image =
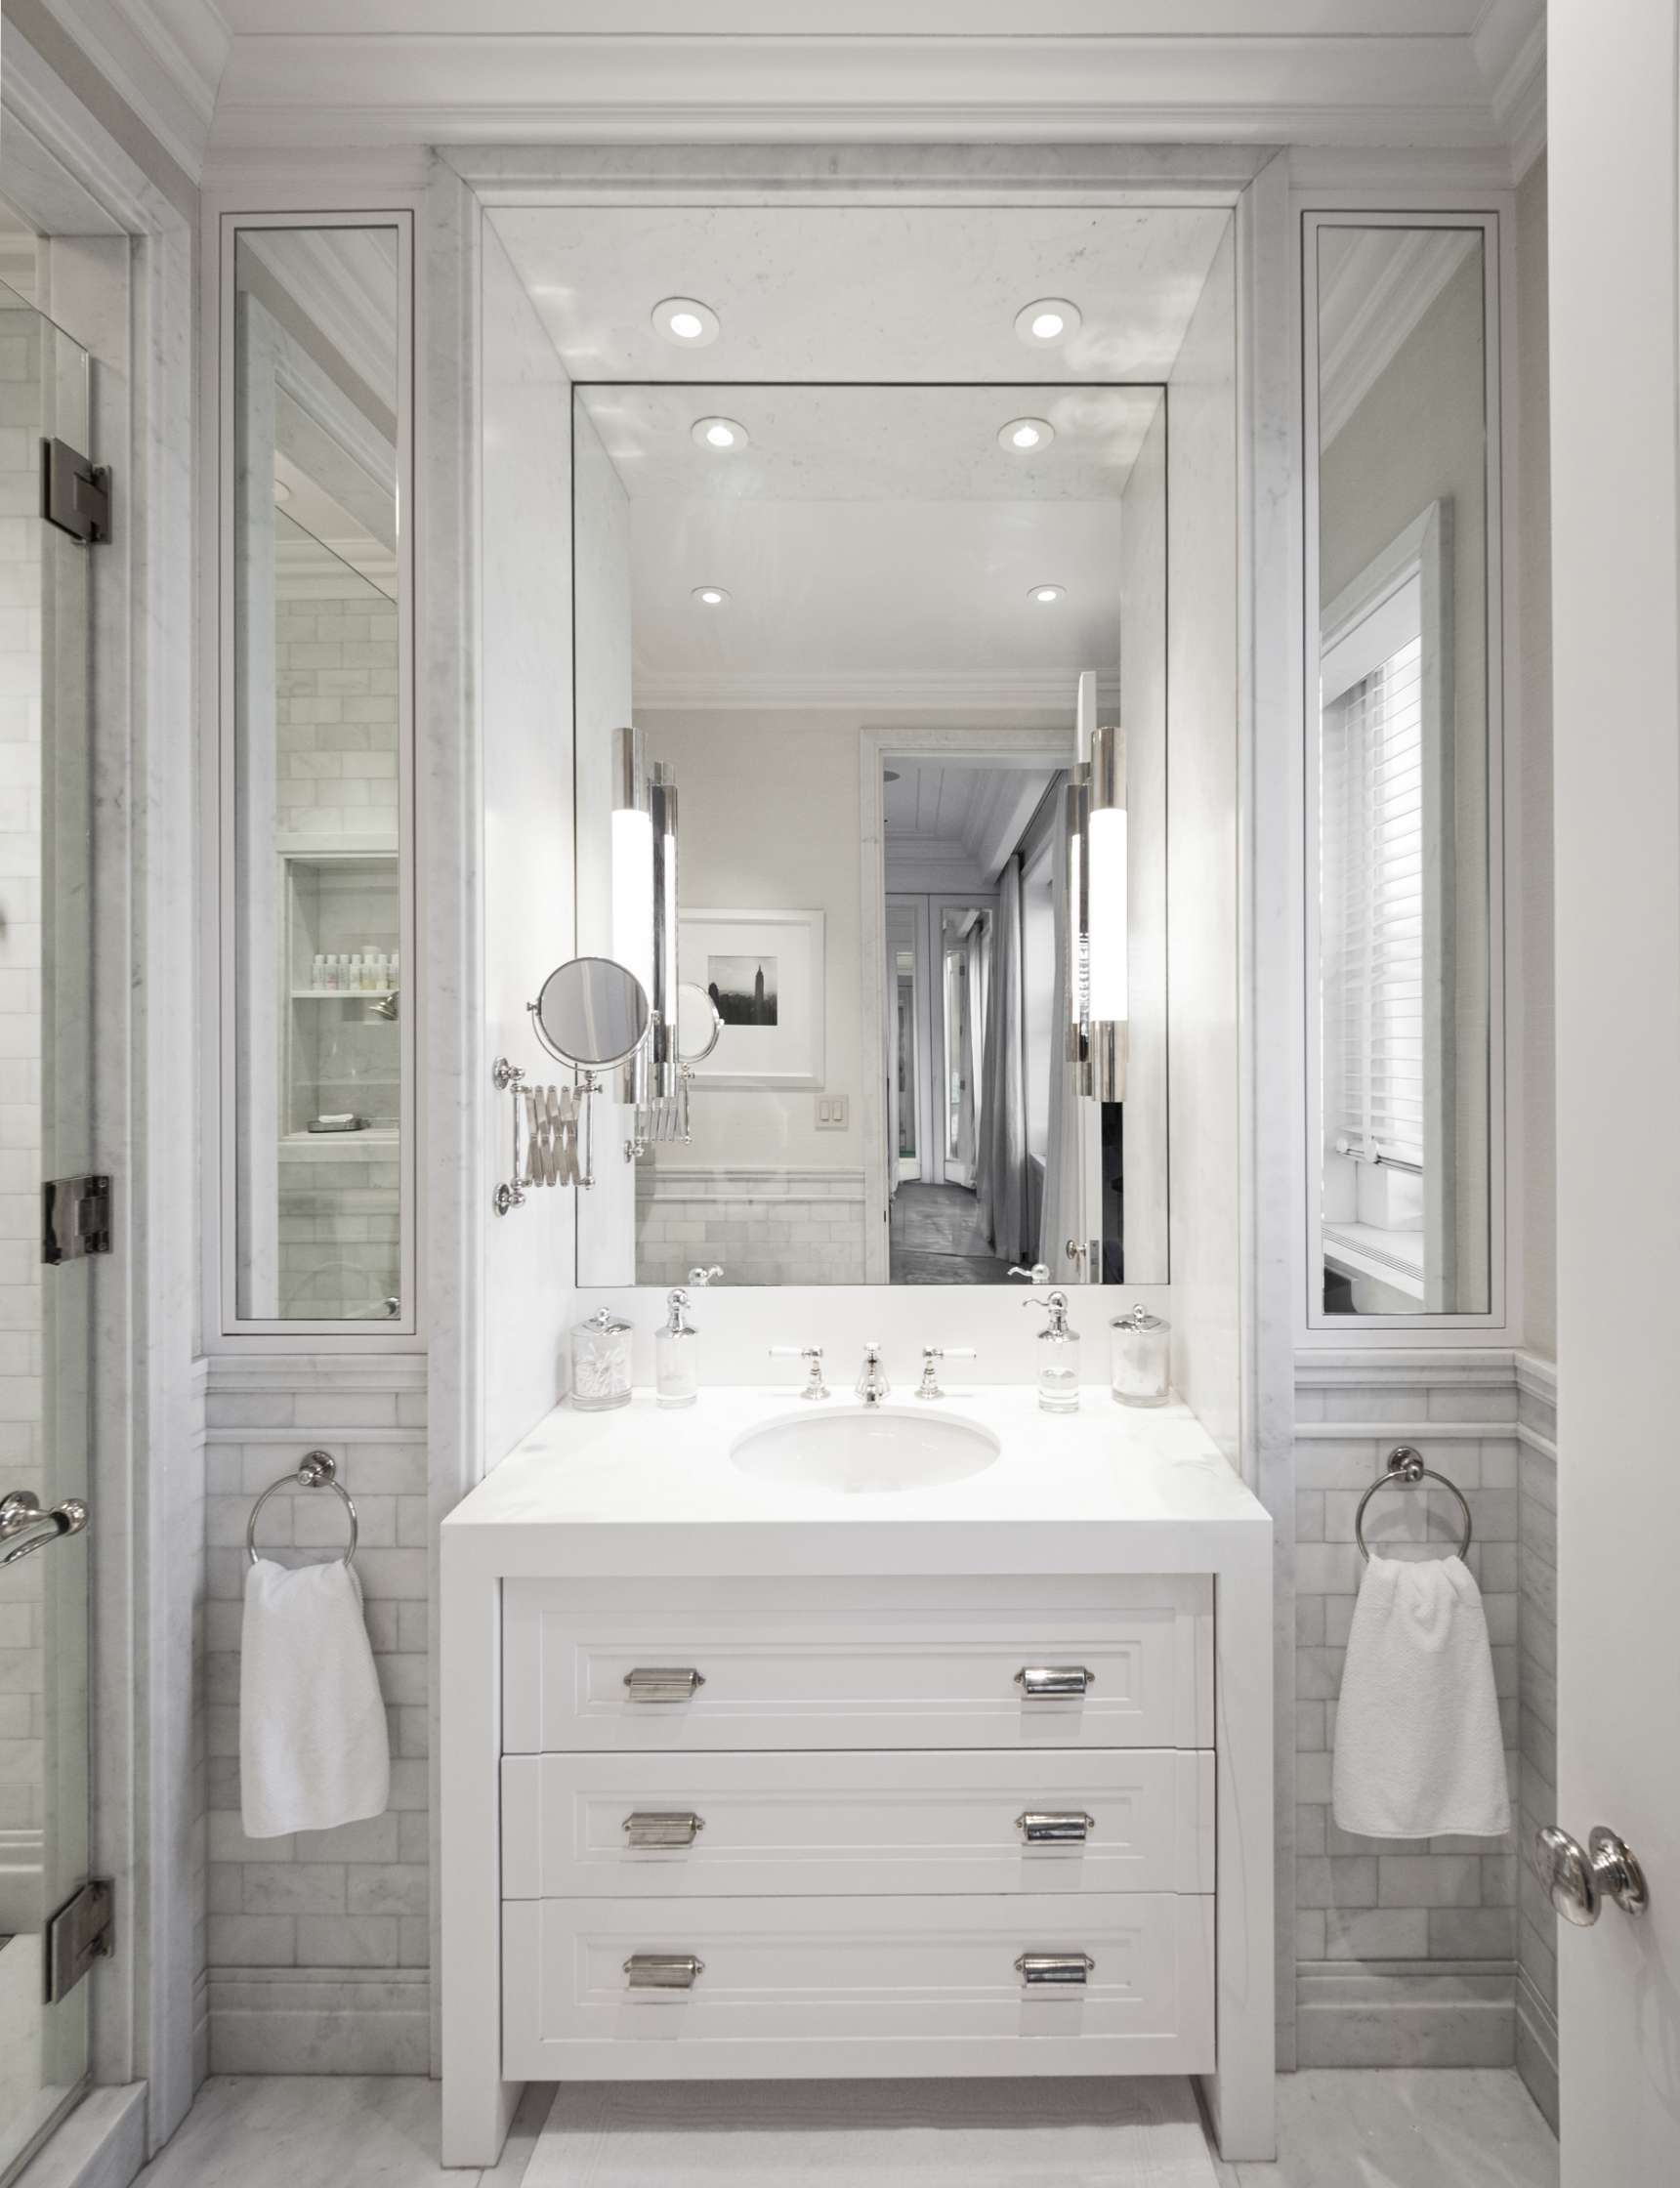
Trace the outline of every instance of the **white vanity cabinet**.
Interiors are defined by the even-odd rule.
[[[1277,1969],[1273,1937],[1271,1528],[1267,1516],[1183,1407],[1132,1418],[1097,1405],[1047,1425],[1030,1389],[993,1386],[967,1404],[1001,1446],[995,1464],[958,1482],[849,1496],[767,1485],[734,1463],[743,1438],[789,1415],[784,1392],[707,1388],[677,1433],[645,1392],[614,1414],[555,1412],[447,1517],[441,1532],[441,1999],[445,2163],[493,2166],[525,2081],[1197,2074],[1227,2156],[1271,2156]]]
[[[502,1988],[504,2073],[522,2079],[1211,2071],[1215,2060],[1212,1581],[1204,1577],[1025,1578],[646,1583],[510,1581],[503,1590]]]

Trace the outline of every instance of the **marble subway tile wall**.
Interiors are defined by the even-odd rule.
[[[1407,2065],[1508,2066],[1515,2053],[1516,1863],[1511,1839],[1436,1838],[1411,1842],[1373,1841],[1340,1831],[1330,1813],[1330,1779],[1338,1690],[1363,1563],[1353,1535],[1357,1504],[1396,1443],[1410,1443],[1465,1492],[1476,1532],[1469,1561],[1486,1604],[1515,1800],[1519,1716],[1519,1470],[1514,1372],[1509,1352],[1408,1363],[1404,1355],[1299,1356],[1296,1445],[1296,1942],[1299,2063],[1302,2067]],[[1435,1554],[1456,1542],[1459,1514],[1444,1490],[1382,1492],[1366,1513],[1367,1539],[1394,1554]]]
[[[41,557],[38,515],[41,404],[39,336],[32,315],[9,312],[0,330],[0,1471],[4,1488],[42,1491],[41,1398],[41,1265],[39,1260],[41,889]],[[38,1868],[43,1816],[43,1567],[38,1558],[11,1570],[0,1610],[0,1867]]]
[[[666,1170],[645,1163],[638,1168],[636,1217],[638,1282],[651,1284],[682,1283],[693,1266],[720,1264],[730,1284],[861,1283],[865,1280],[863,1182],[861,1171],[719,1171]]]
[[[1556,1821],[1557,1526],[1556,1368],[1551,1362],[1529,1355],[1518,1355],[1518,1437],[1520,1786],[1517,1844],[1526,1853],[1537,1829]],[[1516,2058],[1521,2076],[1555,2130],[1558,2124],[1557,1916],[1526,1858],[1519,1862]]]
[[[209,2071],[216,2073],[426,2073],[430,2070],[429,1543],[424,1389],[418,1363],[367,1359],[346,1366],[299,1361],[286,1366],[247,1372],[231,1386],[207,1394],[205,1626]],[[356,1562],[391,1730],[392,1800],[385,1815],[333,1830],[259,1841],[244,1837],[239,1811],[239,1655],[247,1519],[256,1496],[314,1447],[328,1450],[357,1503],[361,1536]],[[344,1544],[345,1513],[331,1493],[299,1489],[273,1496],[260,1517],[261,1552],[291,1564],[334,1555]]]
[[[398,805],[399,669],[397,606],[353,572],[345,571],[346,598],[300,596],[301,582],[281,580],[275,646],[277,791],[282,825],[290,834],[328,839],[353,836],[396,843]]]

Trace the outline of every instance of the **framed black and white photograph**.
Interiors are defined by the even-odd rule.
[[[824,1081],[824,914],[815,909],[780,910],[684,910],[680,915],[679,959],[682,978],[704,989],[722,1020],[722,1032],[712,1053],[694,1068],[695,1087],[819,1088]]]

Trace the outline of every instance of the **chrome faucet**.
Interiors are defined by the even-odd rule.
[[[891,1386],[881,1363],[879,1343],[870,1342],[865,1345],[863,1363],[856,1387],[856,1394],[866,1408],[878,1407],[890,1394]]]

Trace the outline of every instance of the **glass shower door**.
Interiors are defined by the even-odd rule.
[[[8,2181],[79,2094],[88,2067],[90,1984],[67,1988],[64,1924],[54,1956],[54,1919],[87,1880],[90,1843],[88,1475],[90,1324],[98,1198],[59,1193],[48,1247],[45,1185],[87,1177],[94,1167],[90,1068],[92,1001],[89,549],[40,512],[46,443],[79,451],[89,451],[88,356],[23,299],[0,286],[0,2183]]]

